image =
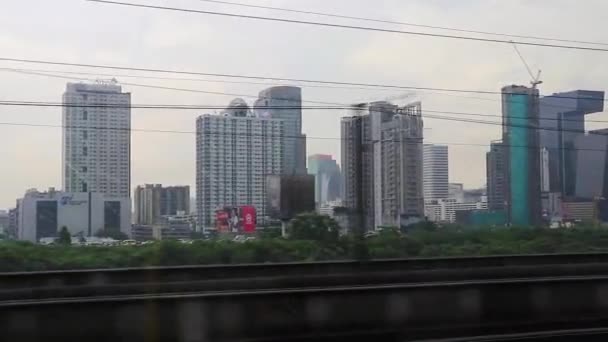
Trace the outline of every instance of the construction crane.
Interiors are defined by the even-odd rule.
[[[541,73],[541,70],[539,69],[535,77],[531,69],[521,53],[520,52],[518,48],[516,43],[512,40],[511,42],[517,54],[524,65],[527,71],[531,78],[530,84],[531,84],[533,89],[537,89],[537,85],[544,83],[540,80]]]

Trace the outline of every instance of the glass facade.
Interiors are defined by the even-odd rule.
[[[53,200],[47,201],[36,201],[36,241],[40,241],[40,238],[51,237],[57,237],[58,228],[57,201]]]
[[[104,201],[104,228],[107,230],[113,230],[120,231],[121,213],[121,203],[118,201]]]
[[[508,219],[511,224],[517,226],[534,226],[540,224],[542,208],[541,201],[539,128],[538,99],[538,89],[514,85],[502,88],[503,106],[503,140],[506,157],[505,169],[507,174],[506,185],[506,196]]]
[[[508,113],[510,117],[510,139],[511,141],[509,157],[510,157],[509,170],[511,180],[510,187],[511,223],[517,225],[530,225],[529,214],[528,192],[529,184],[528,171],[530,166],[528,154],[533,150],[529,148],[528,130],[528,95],[516,94],[510,96],[510,104]]]

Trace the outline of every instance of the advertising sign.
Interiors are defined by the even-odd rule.
[[[242,227],[242,231],[247,233],[251,233],[255,232],[256,228],[256,212],[254,207],[252,206],[242,206],[241,209]]]
[[[229,232],[230,230],[229,220],[230,216],[230,212],[229,208],[221,208],[223,209],[216,210],[216,228],[217,232]]]
[[[235,207],[226,207],[216,210],[216,229],[218,233],[226,233],[255,232],[256,226],[256,209],[252,206],[244,206],[239,208]]]

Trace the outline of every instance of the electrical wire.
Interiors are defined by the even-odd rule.
[[[125,105],[103,104],[82,104],[59,103],[43,102],[9,101],[0,101],[0,105],[9,106],[57,107],[64,108],[93,108],[116,109],[129,109],[133,108],[154,109],[186,109],[190,110],[197,109],[225,109],[225,107],[212,106],[178,105]],[[459,118],[429,114],[424,112],[431,112],[447,114],[458,114],[458,112],[438,111],[422,110],[422,117],[427,118],[441,120],[489,125],[493,125],[505,127],[514,127],[523,128],[540,131],[547,131],[566,132],[582,134],[599,135],[608,135],[608,134],[603,132],[547,127],[540,127],[532,125],[521,125],[510,123],[501,122]],[[263,109],[312,109],[316,110],[323,109],[339,110],[358,109],[355,107],[307,107],[291,106],[287,107],[275,106],[261,107]],[[374,109],[373,112],[384,112],[380,109]],[[385,111],[388,113],[394,113],[391,111]],[[519,117],[512,117],[519,119]]]
[[[479,90],[472,90],[452,88],[422,87],[381,84],[348,82],[340,81],[316,80],[259,76],[230,74],[200,72],[162,69],[131,67],[107,65],[76,63],[42,60],[27,59],[6,57],[0,56],[0,61],[15,62],[37,64],[77,67],[100,69],[127,70],[134,71],[169,74],[179,74],[203,76],[210,76],[230,78],[236,78],[266,80],[320,84],[356,86],[374,88],[401,89],[405,90],[428,91],[433,91],[459,93],[471,93],[491,95],[521,95],[518,93],[513,93],[497,91]],[[561,96],[551,95],[552,98],[597,101],[606,102],[608,99],[604,99],[569,96]]]
[[[276,83],[237,81],[232,81],[217,79],[187,78],[173,77],[167,77],[124,74],[117,74],[101,73],[69,71],[61,70],[35,69],[11,68],[0,68],[1,71],[7,71],[27,73],[40,73],[41,76],[45,73],[53,73],[79,75],[100,76],[116,78],[135,78],[161,80],[183,81],[215,83],[238,84],[254,85],[273,86],[296,86],[306,88],[338,89],[349,90],[370,90],[370,88],[360,87],[354,87],[321,85],[307,84],[309,85]],[[378,88],[377,91],[395,91],[392,89],[388,89]]]
[[[0,106],[46,107],[75,108],[122,109],[154,109],[197,110],[227,110],[227,106],[217,105],[197,105],[157,104],[127,104],[129,105],[103,103],[97,104],[93,103],[89,104],[65,103],[49,102],[0,100]],[[360,111],[361,107],[351,106],[335,106],[331,107],[327,106],[256,106],[253,110],[261,110],[265,109],[272,110],[328,110],[353,111]],[[455,115],[491,117],[502,118],[502,116],[473,113],[458,112],[423,109],[422,112]],[[562,119],[562,121],[585,122],[597,122],[608,123],[608,121],[600,120],[582,120]],[[561,120],[556,118],[548,118],[542,120]],[[428,114],[423,117],[435,118]],[[382,112],[381,110],[373,109],[376,112]],[[507,118],[520,118],[516,117],[508,116]]]
[[[147,88],[168,90],[200,93],[227,96],[233,96],[260,99],[259,95],[227,93],[223,92],[209,91],[197,89],[170,87],[154,85],[133,83],[128,83],[120,82],[124,85]],[[95,81],[95,80],[84,78],[78,78],[59,75],[41,72],[18,69],[4,68],[0,68],[0,71],[14,72],[23,74],[71,80],[78,80]],[[596,120],[581,120],[562,118],[564,119],[550,118],[542,118],[542,120],[552,121],[553,120],[557,120],[577,122],[608,122],[608,121]],[[346,106],[348,105],[341,103],[322,101],[302,100],[303,103],[313,103]],[[543,102],[542,107],[563,108],[570,111],[574,110],[572,106],[559,105],[544,103]],[[486,116],[503,117],[494,115],[471,113],[463,113],[449,112],[455,114],[474,116]],[[287,99],[272,97],[267,97],[269,99],[289,101],[293,101],[293,99]],[[502,100],[502,102],[514,102],[507,98]],[[494,101],[496,100],[485,98],[475,98],[486,100]],[[560,97],[551,95],[542,99],[550,97],[558,98]],[[453,94],[434,93],[441,95],[451,95]]]
[[[362,26],[338,24],[290,19],[283,18],[258,16],[230,13],[181,8],[149,5],[114,1],[102,0],[84,0],[90,2],[132,7],[181,12],[231,17],[278,22],[319,26],[337,28],[369,31],[410,35],[441,38],[457,39],[490,43],[503,43],[510,44],[515,43],[521,45],[566,49],[582,50],[600,52],[608,52],[608,49],[604,48],[566,45],[540,43],[524,41],[516,41],[466,36],[462,36],[422,32],[397,30]]]
[[[77,130],[96,130],[107,131],[130,132],[161,133],[199,135],[203,135],[194,131],[172,130],[134,128],[107,127],[101,126],[62,125],[28,123],[18,122],[0,122],[0,126],[30,127],[53,128],[57,128]],[[357,140],[335,137],[324,137],[301,135],[296,136],[292,135],[274,135],[262,134],[218,132],[204,131],[204,135],[217,135],[247,137],[281,137],[287,139],[335,140],[340,141]],[[488,148],[490,145],[484,144],[449,142],[427,142],[432,144],[452,146],[471,146]],[[397,142],[407,144],[423,145],[422,138],[408,140],[390,139],[383,139],[382,142]],[[580,148],[563,147],[553,148],[559,150],[584,151],[607,152],[608,149]],[[504,144],[500,145],[506,147],[523,148],[538,149],[543,146],[537,145],[528,145]],[[364,139],[361,143],[376,143],[381,142],[380,140]]]
[[[213,3],[252,8],[265,9],[286,12],[321,16],[346,19],[381,23],[426,28],[459,32],[498,36],[516,38],[540,40],[584,44],[608,46],[608,43],[566,39],[537,36],[500,33],[496,32],[485,31],[439,26],[412,23],[408,22],[397,21],[363,17],[344,15],[333,13],[310,11],[300,10],[285,8],[247,4],[234,2],[213,0],[197,0],[199,1],[209,3]]]

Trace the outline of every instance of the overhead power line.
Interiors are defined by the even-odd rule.
[[[101,73],[71,71],[23,68],[0,68],[0,71],[42,76],[72,80],[82,80],[95,81],[94,79],[64,76],[63,74],[70,75],[80,75],[99,76],[115,78],[136,78],[160,80],[190,81],[199,82],[237,84],[263,85],[266,86],[294,86],[306,89],[307,88],[338,89],[347,90],[361,90],[386,91],[395,92],[395,89],[355,87],[321,85],[290,83],[274,83],[258,82],[236,81],[231,81],[215,79],[214,80],[197,78],[166,77],[154,76]],[[432,95],[447,96],[475,100],[479,100],[495,102],[500,102],[501,99],[467,96],[431,91],[424,91],[418,90],[416,91],[426,95]],[[186,91],[191,92],[195,90],[191,89],[176,89],[166,88],[167,90]],[[251,97],[260,97],[253,95],[233,95],[231,96]],[[571,108],[566,106],[551,105],[551,107],[558,107]],[[131,83],[132,86],[145,86],[140,84],[138,85]],[[164,90],[165,88],[158,86],[153,86]],[[364,102],[362,101],[353,101],[352,103]],[[196,92],[209,92],[198,90]],[[226,93],[218,95],[230,95]],[[153,87],[147,84],[146,87]],[[306,99],[301,102],[308,102]],[[382,101],[382,98],[377,99]]]
[[[327,85],[323,85],[305,84],[307,85],[278,83],[237,81],[232,81],[217,79],[188,78],[180,77],[169,77],[153,76],[124,74],[118,74],[86,72],[59,70],[20,68],[0,68],[1,71],[7,71],[27,73],[38,73],[41,75],[46,75],[46,73],[55,73],[73,75],[82,75],[97,76],[121,78],[135,78],[161,80],[184,81],[214,83],[239,84],[271,86],[296,86],[304,88],[340,89],[349,90],[370,90],[369,88],[363,87],[331,86]],[[378,88],[379,91],[396,91],[393,89],[388,89]]]
[[[309,109],[352,110],[357,110],[360,108],[339,103],[314,101],[308,101],[314,103],[319,103],[337,105],[333,107],[291,106],[279,106],[254,107],[258,109]],[[163,109],[207,109],[222,110],[227,108],[223,106],[185,105],[129,105],[128,108]],[[215,92],[211,92],[199,90],[177,88],[147,85],[134,84],[129,85],[183,91],[209,93],[220,95],[238,96],[247,97],[256,97],[249,95]],[[454,112],[431,110],[425,109],[424,112],[438,113],[442,114],[470,116],[493,117],[503,117],[499,116],[477,113],[472,113]],[[29,102],[22,105],[33,106],[62,107],[70,106],[73,107],[83,107],[83,105],[68,105],[61,103],[43,103]],[[481,124],[503,125],[499,122],[477,121],[470,119],[463,119],[459,121]],[[557,121],[561,120],[565,122],[585,122],[584,117],[583,120],[550,118],[543,118],[544,121]],[[441,117],[425,114],[424,117],[433,119],[450,120],[449,117]],[[63,76],[33,73],[37,75],[65,78],[67,78]],[[0,105],[19,105],[19,102],[9,102],[7,103],[0,103]],[[587,122],[607,122],[600,120],[587,120]],[[99,107],[100,105],[88,104],[89,107]],[[539,128],[542,130],[554,130],[551,128]],[[120,108],[120,106],[110,105],[114,108]],[[107,103],[102,105],[102,107],[108,107]],[[581,131],[576,131],[576,133],[581,133]]]
[[[424,87],[366,83],[362,83],[339,81],[317,80],[289,78],[274,77],[247,75],[228,74],[191,71],[145,68],[107,65],[64,62],[44,60],[25,59],[0,56],[0,61],[28,63],[37,64],[56,65],[78,67],[101,69],[126,70],[168,74],[180,74],[204,76],[212,76],[230,78],[236,78],[266,80],[323,84],[337,85],[358,86],[374,88],[385,88],[424,91],[428,90],[433,91],[461,93],[472,93],[492,95],[513,94],[519,95],[516,93],[503,93],[499,91],[479,90],[474,90],[451,88]],[[607,101],[607,99],[600,99],[569,96],[559,96],[549,95],[553,98],[572,99],[582,99],[590,101]]]
[[[0,122],[0,126],[29,127],[72,129],[77,130],[93,130],[108,131],[131,132],[160,133],[178,134],[197,135],[196,131],[175,130],[155,129],[133,128],[125,128],[97,126],[61,125],[28,123],[18,122]],[[295,136],[291,135],[282,135],[283,138],[290,139],[332,140],[344,141],[353,139],[349,139],[337,137],[324,137],[300,135]],[[426,142],[431,144],[454,146],[471,146],[488,148],[490,146],[485,144],[450,142]],[[231,136],[235,135],[242,136],[261,137],[268,136],[263,134],[216,132],[205,132],[205,134],[212,135],[216,135]],[[578,148],[563,147],[555,149],[561,150],[584,151],[606,152],[608,149]],[[422,144],[421,139],[413,139],[404,141],[396,139],[386,139],[381,142],[398,142],[408,144]],[[501,146],[520,148],[524,148],[537,149],[541,147],[540,145],[526,145],[504,144]],[[371,140],[364,140],[364,143],[376,143],[381,141]]]
[[[114,78],[118,77],[137,78],[165,80],[192,81],[214,82],[227,83],[264,85],[268,86],[273,84],[259,82],[228,81],[222,80],[209,80],[194,78],[157,77],[149,76],[113,74],[56,70],[12,68],[0,68],[0,71],[20,73],[23,74],[82,81],[83,80],[94,82],[94,79],[79,77],[70,77],[54,73],[73,75],[89,75],[110,77]],[[120,84],[139,87],[189,92],[194,92],[217,95],[228,96],[234,96],[252,98],[259,98],[259,95],[245,94],[238,94],[203,90],[199,89],[181,88],[144,84],[128,83],[120,82]],[[489,101],[494,102],[512,102],[508,99],[503,100],[491,98],[464,96],[433,91],[419,90],[415,91],[426,94],[445,96],[452,96],[465,99]],[[335,89],[347,89],[370,90],[370,88],[354,87],[303,85],[295,85],[302,88],[313,87]],[[543,107],[562,108],[572,110],[572,106],[544,103]],[[302,100],[303,103],[335,104],[331,102],[306,100]],[[374,90],[389,91],[395,91],[394,89],[374,88]],[[288,84],[274,84],[276,86],[291,86]],[[583,120],[565,119],[563,121],[581,121]],[[605,122],[603,121],[586,120],[586,122]],[[353,101],[350,103],[359,103],[365,101]],[[560,96],[551,96],[549,97],[560,98]],[[554,120],[549,118],[543,120]],[[345,105],[343,102],[338,105]],[[472,116],[478,114],[468,114]],[[378,101],[383,100],[380,97]],[[282,98],[274,98],[280,100]],[[596,100],[601,101],[598,99],[591,99]]]
[[[118,109],[136,108],[149,109],[159,109],[200,110],[204,109],[225,110],[225,106],[186,105],[125,105],[103,104],[82,104],[60,103],[44,102],[22,101],[0,101],[0,106],[21,106],[44,107],[77,108],[95,108]],[[427,118],[441,120],[470,123],[492,125],[507,127],[515,127],[546,131],[569,132],[583,134],[606,135],[608,134],[592,131],[546,127],[540,127],[529,125],[507,124],[501,121],[489,121],[454,117],[429,114],[428,113],[435,113],[452,115],[471,114],[474,113],[467,113],[443,111],[427,110],[422,110],[422,118]],[[350,106],[339,107],[299,106],[266,106],[257,108],[262,109],[292,109],[315,110],[356,110],[361,108]],[[374,112],[383,112],[380,110],[374,110]],[[393,113],[391,110],[386,112]]]
[[[561,42],[608,46],[608,43],[600,42],[576,40],[537,36],[511,34],[477,30],[440,26],[421,24],[399,21],[387,20],[372,18],[345,15],[334,13],[321,12],[301,10],[277,7],[247,4],[234,2],[213,0],[197,0],[199,1],[209,3],[213,3],[252,8],[265,9],[286,12],[338,18],[363,21],[406,26],[434,29],[467,33],[471,33],[496,36],[515,38],[530,39]]]
[[[222,16],[287,23],[319,26],[337,28],[369,31],[410,35],[430,37],[455,39],[484,42],[489,43],[504,43],[511,44],[515,41],[509,40],[452,35],[442,34],[399,30],[371,27],[317,22],[291,19],[272,17],[267,17],[221,12],[171,7],[148,5],[115,1],[101,0],[84,0],[91,2],[150,9],[202,14]],[[524,41],[516,41],[515,43],[522,45],[567,49],[583,50],[601,52],[608,52],[606,48],[565,45],[541,43]]]
[[[0,106],[46,107],[77,108],[94,108],[117,109],[154,109],[195,110],[225,110],[229,108],[225,105],[189,104],[131,104],[127,105],[102,103],[96,104],[87,104],[67,103],[36,101],[0,100]],[[349,116],[347,111],[360,111],[362,108],[352,105],[343,105],[336,102],[336,106],[276,106],[257,106],[249,109],[278,109],[283,110],[290,109],[313,110],[336,110],[345,112],[345,116]],[[422,109],[422,113],[432,113],[467,116],[498,118],[504,118],[500,115],[496,115],[477,113],[446,111],[427,109]],[[547,121],[582,122],[608,123],[608,120],[579,120],[563,118],[564,119],[554,118],[544,118],[540,120]],[[422,118],[435,118],[426,114]],[[507,118],[518,118],[520,117],[507,116]]]
[[[228,96],[234,96],[252,98],[259,98],[259,96],[248,94],[240,94],[183,88],[169,87],[145,84],[131,83],[122,83],[120,84],[139,87],[168,90],[201,93]],[[303,103],[314,103],[328,105],[334,105],[334,107],[320,107],[304,106],[300,105],[296,106],[264,107],[258,106],[253,108],[264,109],[326,109],[349,110],[360,109],[351,105],[342,103],[322,101],[302,100]],[[227,106],[214,105],[183,105],[161,105],[155,108],[168,109],[174,109],[178,106],[184,109],[225,109]],[[76,78],[52,74],[26,71],[18,69],[12,69],[0,68],[0,71],[8,71],[33,75],[72,80],[83,80],[80,78]],[[502,115],[493,115],[489,114],[442,111],[425,109],[424,112],[431,112],[455,115],[502,118]],[[580,120],[564,118],[541,118],[546,121],[583,122],[608,123],[608,121],[602,120]],[[152,108],[153,105],[130,105],[129,108]],[[566,106],[549,106],[552,107],[566,108],[570,111],[573,108]],[[279,100],[290,100],[292,99],[272,98]],[[18,101],[4,101],[7,102],[20,102]],[[29,102],[35,105],[38,102]],[[61,103],[56,103],[56,105],[61,105]],[[91,81],[90,79],[84,79]]]

